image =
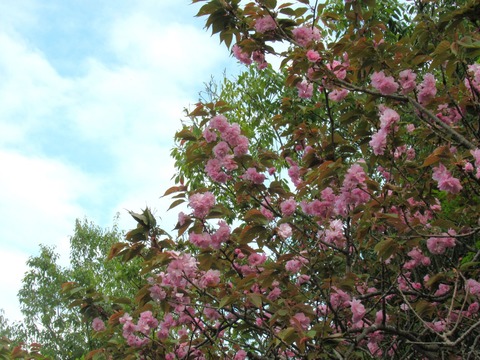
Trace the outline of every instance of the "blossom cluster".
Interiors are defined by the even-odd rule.
[[[399,122],[400,117],[398,113],[394,110],[383,106],[380,109],[380,128],[377,132],[373,134],[371,140],[369,144],[372,148],[375,155],[383,155],[387,144],[387,135],[395,130],[395,124]]]
[[[155,330],[158,325],[158,321],[153,315],[151,311],[145,311],[140,314],[140,316],[136,325],[133,321],[133,319],[127,312],[118,320],[123,326],[123,336],[126,340],[128,345],[134,347],[141,347],[149,343],[150,340],[149,336],[154,328]]]
[[[236,123],[230,124],[224,115],[217,115],[210,120],[209,125],[203,132],[203,136],[208,143],[213,142],[217,140],[217,131],[220,136],[220,140],[213,149],[214,158],[208,160],[204,170],[210,178],[216,182],[220,183],[224,183],[232,178],[229,172],[239,168],[234,158],[247,154],[249,142],[247,138],[241,134],[240,126]]]
[[[444,165],[440,163],[438,167],[434,167],[432,176],[433,180],[437,181],[439,189],[450,193],[455,194],[459,193],[462,188],[462,186],[460,182],[457,178],[453,177],[450,171],[448,171]]]
[[[259,50],[254,51],[250,54],[243,51],[236,43],[232,48],[232,52],[235,58],[242,63],[246,65],[251,65],[253,61],[257,64],[257,68],[261,70],[267,68],[268,64],[265,58],[265,54]]]

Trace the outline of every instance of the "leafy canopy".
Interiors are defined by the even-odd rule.
[[[172,209],[185,202],[189,212],[180,214],[175,239],[159,228],[150,210],[132,214],[138,226],[110,250],[110,258],[142,261],[142,286],[136,295],[115,303],[98,293],[82,297],[73,283],[64,292],[84,308],[103,309],[91,319],[96,337],[105,343],[86,358],[169,359],[259,359],[478,358],[480,284],[479,280],[480,106],[480,39],[478,31],[480,15],[479,1],[316,1],[300,0],[288,3],[271,0],[196,0],[207,27],[227,45],[238,60],[251,67],[234,82],[225,82],[221,91],[193,109],[176,137],[177,145],[172,152],[178,168],[177,184],[164,193],[173,197]],[[270,68],[267,55],[277,56],[282,64],[278,71]]]

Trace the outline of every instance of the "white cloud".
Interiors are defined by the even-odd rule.
[[[159,198],[172,183],[173,161],[169,156],[174,132],[179,129],[184,107],[196,101],[198,92],[213,73],[220,74],[230,59],[226,49],[219,46],[217,38],[212,38],[200,28],[159,17],[159,12],[149,12],[154,6],[152,2],[134,11],[118,12],[111,16],[114,22],[102,24],[102,29],[107,29],[105,46],[115,61],[91,56],[87,62],[77,63],[82,70],[81,75],[70,76],[59,73],[50,61],[56,54],[46,54],[35,44],[21,37],[15,28],[24,24],[33,28],[40,23],[35,14],[38,6],[26,7],[33,0],[21,0],[18,7],[0,6],[7,13],[19,12],[9,24],[8,31],[0,27],[0,157],[2,172],[0,179],[0,246],[11,262],[3,262],[0,268],[10,275],[0,283],[0,308],[5,308],[7,317],[11,317],[14,297],[20,286],[20,280],[25,270],[24,263],[28,256],[38,253],[38,243],[54,245],[64,257],[68,251],[68,236],[73,233],[75,219],[85,216],[103,226],[109,226],[115,211],[122,212],[122,225],[128,228],[134,225],[122,209],[138,211],[147,205],[153,208],[169,230],[176,221],[176,211],[164,213],[171,200]],[[107,164],[105,171],[99,168],[99,164]],[[168,2],[169,6],[178,6],[176,2]],[[85,159],[83,153],[93,157]]]
[[[29,48],[20,40],[0,32],[0,47],[2,54],[0,58],[0,73],[2,80],[0,87],[0,120],[2,129],[6,129],[7,133],[0,133],[0,145],[25,142],[27,133],[31,133],[40,127],[44,127],[53,109],[66,101],[64,94],[68,87],[68,82],[61,78],[50,65],[38,50]]]
[[[21,252],[12,250],[6,250],[2,249],[2,260],[0,263],[0,272],[3,274],[0,278],[0,286],[2,297],[1,307],[5,312],[6,317],[12,322],[15,321],[20,321],[22,317],[20,311],[18,302],[16,298],[17,294],[20,289],[20,281],[23,277],[27,269],[26,263],[28,256]]]
[[[52,159],[30,157],[26,157],[19,154],[0,150],[0,162],[2,166],[2,175],[0,179],[0,217],[2,221],[2,227],[0,231],[0,242],[3,248],[12,248],[21,249],[30,254],[36,252],[36,247],[38,243],[53,245],[59,245],[59,240],[71,232],[76,218],[83,216],[86,210],[79,204],[89,196],[97,192],[98,183],[96,179],[81,172],[77,169]]]

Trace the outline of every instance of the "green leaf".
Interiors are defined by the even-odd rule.
[[[433,55],[439,55],[444,53],[448,51],[450,51],[450,47],[451,45],[449,41],[445,40],[442,40],[437,46],[434,52],[433,51]]]
[[[244,220],[248,223],[252,223],[261,225],[265,225],[268,223],[268,219],[262,214],[260,210],[254,209],[250,209],[244,216]]]
[[[382,241],[377,244],[374,249],[380,258],[384,261],[386,260],[397,251],[398,247],[398,246],[394,239],[390,238],[387,239]]]
[[[177,139],[193,141],[198,139],[197,138],[193,133],[193,132],[187,129],[184,129],[179,132],[177,132],[175,136]]]
[[[177,206],[185,202],[185,200],[183,199],[178,199],[171,203],[171,204],[168,209],[169,210],[176,207]]]
[[[183,185],[181,186],[173,186],[166,190],[163,196],[164,197],[176,192],[185,192],[187,188],[185,188],[187,187]]]
[[[231,295],[223,297],[219,304],[219,308],[221,309],[224,308],[233,303],[238,299],[238,295],[236,294],[232,294],[234,295]]]
[[[262,308],[262,298],[261,294],[253,293],[249,293],[251,294],[247,294],[248,299],[258,308]]]
[[[278,333],[279,338],[288,344],[291,344],[297,336],[296,335],[297,331],[293,327],[289,327],[283,330]]]
[[[277,1],[275,0],[263,0],[264,5],[268,8],[273,10],[274,9],[275,9],[277,5]]]
[[[414,308],[415,312],[421,317],[431,317],[434,315],[436,311],[436,307],[431,303],[425,300],[419,300],[419,301],[415,303]]]

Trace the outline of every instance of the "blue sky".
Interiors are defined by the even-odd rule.
[[[104,227],[110,227],[115,213],[120,212],[122,229],[134,226],[124,209],[139,210],[147,205],[155,209],[158,216],[173,224],[176,214],[164,215],[169,202],[159,198],[172,183],[173,163],[169,156],[175,131],[179,129],[184,108],[196,102],[200,91],[213,74],[219,80],[226,67],[231,75],[239,69],[225,47],[203,29],[203,19],[194,19],[198,6],[190,5],[190,0],[130,0],[108,1],[78,0],[16,0],[0,2],[0,148],[0,244],[1,254],[0,305],[9,319],[21,319],[16,298],[28,257],[38,253],[38,244],[54,245],[60,253],[66,254],[76,218],[87,218]]]

